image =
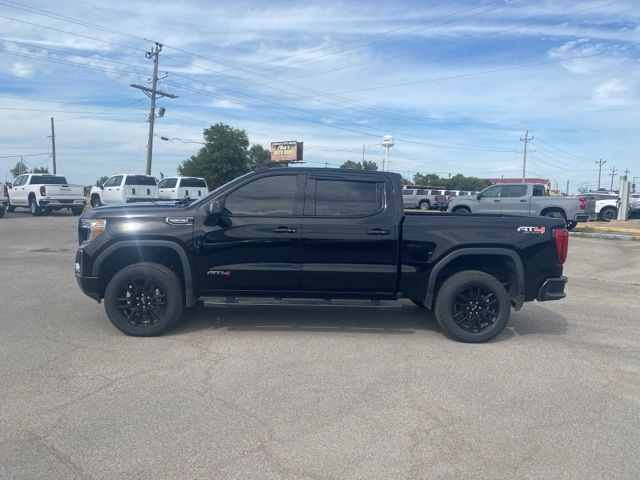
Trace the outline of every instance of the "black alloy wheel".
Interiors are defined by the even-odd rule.
[[[106,313],[113,325],[126,334],[136,336],[154,336],[163,333],[171,328],[179,321],[184,309],[184,289],[176,273],[163,265],[147,262],[142,262],[127,266],[116,273],[108,283],[104,296],[104,302]]]
[[[453,317],[457,325],[461,328],[472,333],[478,333],[496,322],[499,314],[499,306],[497,298],[493,291],[481,285],[472,285],[458,292],[454,298],[453,309]]]
[[[434,311],[436,319],[447,335],[459,341],[478,343],[488,341],[500,334],[507,324],[511,311],[510,294],[496,277],[482,271],[466,270],[452,275],[444,281],[437,294]]]
[[[161,319],[165,312],[167,307],[166,295],[159,285],[143,277],[134,277],[121,291],[118,300],[118,307],[124,320],[131,325],[136,326],[152,325],[157,323]]]

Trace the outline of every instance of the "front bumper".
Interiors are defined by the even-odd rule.
[[[562,277],[548,278],[542,285],[538,290],[537,299],[539,301],[545,301],[558,300],[566,297],[566,293],[564,291],[565,286],[568,281],[567,277],[561,276]]]
[[[75,277],[78,285],[84,294],[100,303],[102,297],[101,297],[99,289],[99,278],[97,277],[81,276],[83,275],[76,274]]]

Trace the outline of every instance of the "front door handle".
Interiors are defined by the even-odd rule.
[[[274,233],[294,233],[296,232],[296,228],[294,227],[280,226],[276,227],[273,230]]]
[[[524,203],[528,201],[525,199],[520,200],[521,203]]]
[[[367,234],[372,235],[389,235],[389,230],[385,230],[381,228],[373,228],[367,230]]]
[[[498,199],[496,199],[492,201],[496,202],[500,202],[500,200]]]

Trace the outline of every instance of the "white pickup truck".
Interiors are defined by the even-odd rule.
[[[17,177],[8,191],[9,202],[8,207],[9,213],[19,207],[28,208],[33,216],[37,216],[43,213],[49,213],[54,210],[70,209],[74,215],[80,215],[84,209],[86,202],[84,194],[84,187],[80,185],[69,185],[64,176],[48,174],[24,174]]]
[[[159,195],[159,200],[195,200],[207,194],[208,190],[206,182],[203,178],[191,177],[168,177],[163,179],[158,183]]]
[[[111,177],[101,186],[96,186],[92,187],[90,195],[90,202],[92,207],[96,208],[103,205],[123,204],[137,202],[153,201],[159,199],[157,181],[153,176],[145,175],[120,174]]]

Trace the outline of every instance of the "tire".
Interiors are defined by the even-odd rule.
[[[418,206],[420,210],[425,211],[431,210],[430,209],[430,203],[427,201],[421,201]]]
[[[417,306],[421,308],[426,308],[424,301],[420,300],[411,299],[412,302]]]
[[[71,211],[74,216],[78,216],[82,214],[84,210],[84,207],[73,207],[72,206]]]
[[[38,206],[35,197],[31,197],[29,200],[29,208],[32,216],[40,216],[42,213],[42,208]]]
[[[566,224],[566,226],[567,230],[571,231],[572,230],[576,227],[578,222],[574,221],[568,221]]]
[[[98,195],[92,195],[90,203],[92,208],[97,208],[103,205]]]
[[[468,270],[454,274],[445,281],[438,292],[436,299],[434,313],[439,324],[448,336],[459,341],[475,343],[485,342],[494,338],[502,332],[508,322],[511,311],[510,296],[498,279],[486,273],[472,270]]]
[[[608,222],[617,218],[618,210],[616,207],[611,206],[607,206],[603,208],[602,208],[598,216],[600,220]]]
[[[457,207],[452,211],[453,213],[466,214],[471,214],[471,210],[467,207]]]
[[[52,213],[54,209],[50,207],[47,207],[43,209],[43,213],[46,215],[48,215]]]
[[[160,335],[173,327],[181,317],[185,305],[183,288],[177,276],[168,268],[159,264],[143,262],[130,265],[117,272],[110,281],[106,289],[104,300],[105,308],[107,315],[114,326],[127,335],[144,337]],[[148,300],[154,295],[153,301]]]
[[[16,207],[12,205],[11,206],[10,200],[6,208],[8,210],[6,211],[10,213],[14,212]]]
[[[4,217],[6,209],[4,206],[2,207],[0,207],[0,218]]]

